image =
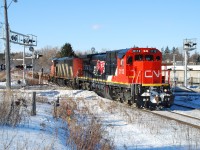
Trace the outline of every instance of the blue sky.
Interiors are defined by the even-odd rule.
[[[38,40],[38,45],[34,49],[40,49],[48,46],[53,47],[60,47],[67,42],[70,43],[75,51],[81,51],[90,50],[93,46],[97,51],[101,51],[102,49],[111,50],[127,48],[135,46],[144,47],[155,47],[159,49],[163,47],[169,46],[169,48],[176,47],[182,47],[184,39],[197,38],[197,44],[199,44],[200,34],[200,21],[198,17],[200,13],[200,0],[18,0],[18,3],[12,3],[8,10],[9,23],[11,30],[25,34],[32,34],[37,36]],[[22,49],[24,47],[11,44],[11,52]],[[4,22],[4,14],[3,9],[1,6],[0,22]],[[0,5],[4,5],[2,0]],[[0,47],[2,49],[3,45],[2,43]],[[12,1],[8,0],[8,4]]]

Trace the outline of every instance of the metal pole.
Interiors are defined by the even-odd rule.
[[[9,30],[8,18],[7,9],[7,2],[8,1],[4,0],[4,10],[5,22],[6,38],[6,42],[5,57],[6,73],[6,89],[10,90],[11,88],[11,82],[10,67],[10,45]]]
[[[173,58],[174,68],[174,88],[176,85],[176,75],[175,72],[176,74],[175,66],[176,68],[175,55],[177,54],[173,54]]]
[[[23,81],[25,84],[25,47],[24,45],[23,58]]]
[[[34,74],[33,76],[34,70],[34,64],[33,53],[32,55],[32,79],[34,78]],[[35,51],[31,52],[34,53],[34,52]]]
[[[32,106],[31,115],[34,116],[36,115],[36,92],[33,92],[32,95]]]
[[[187,87],[187,50],[185,50],[185,69],[184,74],[185,72],[184,81],[184,86]]]
[[[188,83],[187,76],[187,64],[188,60],[187,62],[188,58],[188,55],[187,55],[189,51],[196,49],[197,42],[196,44],[195,40],[196,42],[196,39],[185,39],[183,43],[183,50],[185,50],[185,63],[184,78],[184,85],[186,88]]]

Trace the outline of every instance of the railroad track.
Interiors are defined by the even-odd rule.
[[[190,126],[191,127],[198,129],[200,129],[200,116],[199,118],[192,116],[184,114],[178,112],[174,112],[174,111],[169,109],[161,110],[157,110],[153,111],[146,109],[139,109],[135,106],[129,106],[130,108],[140,110],[138,111],[142,111],[144,112],[153,114],[153,115],[161,117],[169,120],[172,120],[176,121],[181,124]],[[184,107],[185,108],[184,106],[180,106],[180,107]],[[188,108],[186,109],[190,109],[190,110],[192,109]],[[193,110],[195,109],[193,108],[192,108]],[[198,111],[200,111],[199,109]]]
[[[145,110],[146,111],[151,112],[151,113],[164,118],[176,121],[182,124],[184,124],[195,128],[200,129],[200,118],[185,114],[179,112],[175,112],[171,110],[154,111]]]
[[[49,83],[47,84],[40,84],[28,85],[24,87],[24,89],[29,90],[38,90],[36,89],[43,90],[66,90],[73,89],[68,87],[56,85],[56,84]]]
[[[174,104],[175,107],[176,105],[176,109],[173,110],[173,107],[172,110],[167,110],[170,111],[172,113],[179,114],[183,116],[195,119],[200,120],[200,115],[196,115],[194,116],[195,113],[200,114],[200,109],[199,108],[189,107],[191,106],[186,106],[179,104]],[[188,114],[184,113],[179,113],[182,112],[190,112],[193,111],[193,115]],[[175,111],[179,108],[185,108],[182,110],[183,109],[178,109],[181,111],[179,112]],[[196,117],[197,116],[199,117]]]

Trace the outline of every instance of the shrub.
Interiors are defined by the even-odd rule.
[[[93,150],[97,149],[106,150],[110,150],[114,149],[114,147],[113,142],[109,139],[105,137],[107,137],[106,126],[101,124],[101,120],[99,119],[91,113],[90,112],[86,105],[84,106],[83,107],[84,101],[79,99],[77,100],[72,99],[74,98],[66,98],[61,100],[60,101],[60,105],[57,109],[57,116],[58,116],[68,123],[67,134],[67,139],[66,143],[73,149],[82,150]]]
[[[25,101],[22,97],[22,99],[15,97],[11,91],[6,91],[8,92],[3,93],[3,98],[0,102],[0,125],[3,125],[16,126],[21,122],[26,120],[25,115],[25,114],[22,108],[25,107],[26,107]]]

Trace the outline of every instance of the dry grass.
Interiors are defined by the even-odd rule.
[[[99,120],[98,122],[95,117],[91,118],[89,122],[86,123],[88,124],[70,124],[69,129],[70,134],[68,139],[66,143],[73,147],[73,149],[82,150],[93,150],[97,149],[106,150],[114,149],[113,143],[108,139],[105,138],[106,134],[105,128],[104,127],[100,122]]]
[[[62,118],[62,119],[68,123],[68,129],[67,139],[66,143],[73,149],[82,150],[93,150],[97,149],[106,150],[110,150],[114,149],[114,146],[112,141],[105,137],[108,137],[105,125],[101,125],[101,120],[99,119],[90,112],[86,104],[84,106],[84,99],[79,98],[75,100],[72,98],[66,98],[61,100],[60,105],[57,111],[57,115]]]
[[[0,133],[1,141],[1,147],[0,149],[5,150],[14,149],[18,150],[27,149],[39,150],[41,149],[46,150],[50,150],[54,149],[55,144],[56,140],[54,140],[58,137],[53,137],[52,141],[46,141],[50,144],[44,145],[43,141],[40,142],[42,143],[35,143],[34,148],[29,145],[33,142],[31,138],[32,137],[26,137],[22,135],[19,139],[18,128],[12,128],[14,127],[18,127],[19,124],[21,128],[24,124],[27,128],[29,126],[30,112],[27,108],[27,103],[26,103],[30,98],[30,94],[24,93],[18,92],[20,93],[15,93],[11,91],[7,92],[8,91],[4,91],[1,95],[2,96],[0,102],[0,125],[1,129]],[[47,126],[48,125],[43,122],[41,124],[40,122],[41,130],[46,130]],[[10,133],[10,130],[7,131],[7,127],[11,127],[12,131]],[[45,101],[43,98],[42,100],[38,100],[41,101]],[[5,128],[6,130],[4,130],[4,126]]]
[[[39,84],[39,80],[37,79],[26,79],[28,85],[38,85]]]
[[[24,109],[22,108],[26,108],[26,103],[24,99],[22,98],[17,98],[16,95],[15,97],[11,91],[6,91],[3,93],[3,97],[1,102],[0,100],[0,125],[16,126],[23,121],[26,121],[27,113],[24,113]]]
[[[5,82],[6,80],[6,73],[4,72],[0,72],[0,82]]]
[[[113,101],[109,103],[101,100],[98,104],[100,108],[101,108],[103,112],[107,112],[110,114],[115,114],[120,118],[124,120],[127,124],[132,124],[132,125],[137,127],[141,132],[141,134],[150,135],[154,137],[158,137],[163,134],[167,135],[166,136],[166,140],[173,145],[177,147],[181,147],[186,145],[184,144],[187,144],[187,149],[199,149],[200,147],[199,141],[200,135],[200,130],[192,128],[174,121],[169,120],[149,113],[146,113],[142,111],[137,109],[131,108],[129,106],[119,103],[113,102]],[[134,139],[138,139],[136,138],[138,137],[133,135],[131,138],[133,140],[133,144],[135,142]],[[124,145],[125,150],[126,149],[126,145]],[[137,150],[137,145],[135,145],[135,146]],[[123,132],[122,135],[124,134]]]

